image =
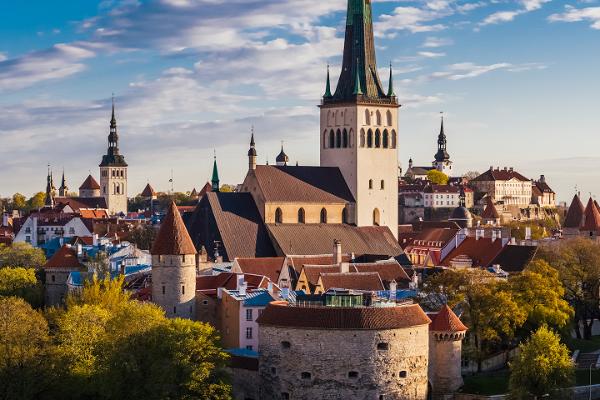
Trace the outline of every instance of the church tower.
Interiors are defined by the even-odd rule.
[[[152,298],[154,303],[161,307],[169,318],[178,318],[195,319],[196,313],[195,297],[196,293],[196,250],[175,203],[172,202],[162,224],[151,251],[152,257]]]
[[[112,116],[110,124],[110,132],[108,138],[108,147],[107,154],[103,156],[100,166],[100,183],[102,196],[105,197],[110,215],[123,214],[127,214],[127,168],[128,166],[123,155],[120,155],[118,145],[119,137],[117,131],[117,125],[115,115],[115,106],[113,97],[112,110]]]
[[[452,169],[452,161],[450,160],[450,156],[447,151],[447,138],[445,134],[444,125],[444,119],[442,115],[440,132],[438,138],[438,150],[435,156],[435,160],[433,162],[433,167],[439,171],[451,177]]]
[[[64,169],[63,170],[62,179],[60,188],[59,189],[59,196],[62,197],[67,197],[69,188],[68,187],[66,181]]]
[[[342,69],[335,93],[331,92],[329,69],[327,76],[326,90],[321,104],[320,131],[320,157],[321,167],[339,167],[356,201],[356,207],[353,217],[348,220],[358,226],[388,226],[394,235],[398,235],[398,195],[397,191],[398,171],[398,110],[400,106],[394,91],[391,66],[387,92],[378,77],[373,30],[371,0],[348,0],[348,6],[343,61]]]

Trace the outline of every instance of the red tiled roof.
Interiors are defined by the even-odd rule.
[[[381,279],[384,283],[388,283],[395,279],[396,282],[409,281],[410,279],[400,264],[396,260],[376,263],[354,264],[352,266],[358,273],[378,273]]]
[[[303,269],[306,276],[309,284],[313,287],[317,285],[320,276],[324,273],[340,273],[340,266],[336,265],[304,265],[302,269]]]
[[[468,330],[468,329],[461,321],[451,309],[446,305],[432,318],[432,322],[429,327],[430,331],[441,332],[464,332]]]
[[[569,208],[564,222],[564,228],[580,228],[583,224],[585,208],[579,196],[575,195]]]
[[[530,180],[519,173],[511,169],[490,169],[482,174],[476,178],[471,181],[474,182],[499,181],[508,181],[514,179],[525,182]]]
[[[100,186],[97,181],[96,181],[92,175],[89,175],[79,188],[81,190],[100,190]]]
[[[405,249],[409,252],[411,247],[417,247],[440,248],[445,246],[449,242],[455,238],[459,230],[455,228],[429,228],[417,233],[409,234],[404,235],[411,240],[409,244],[405,245]]]
[[[204,197],[207,193],[212,192],[212,184],[207,182],[198,194],[198,197]]]
[[[78,259],[76,250],[70,247],[65,245],[55,253],[51,259],[44,265],[44,269],[58,268],[65,269],[70,269],[77,270],[86,268]]]
[[[300,273],[303,267],[308,265],[313,266],[332,266],[334,262],[334,258],[333,255],[302,255],[300,256],[289,256],[288,259],[292,267],[299,273]],[[349,262],[351,259],[350,255],[342,255],[342,262]]]
[[[217,275],[210,275],[200,276],[196,278],[196,291],[200,291],[206,294],[216,294],[218,288],[224,288],[230,290],[235,290],[237,287],[237,274],[233,273],[221,273]],[[248,286],[248,290],[259,288],[266,278],[264,276],[249,274],[244,274],[244,279]]]
[[[600,212],[594,203],[593,199],[591,197],[586,208],[584,218],[585,218],[584,223],[581,229],[583,231],[600,231]]]
[[[491,266],[494,259],[499,255],[503,248],[503,244],[501,239],[497,239],[493,242],[491,238],[484,238],[478,239],[474,237],[467,237],[458,248],[454,249],[451,253],[442,260],[442,265],[447,267],[451,266],[451,261],[460,256],[467,257],[473,261],[473,267],[487,267]]]
[[[149,198],[155,196],[156,194],[155,190],[152,187],[149,183],[148,183],[142,192],[141,195],[143,197]]]
[[[427,193],[460,193],[460,188],[459,186],[449,185],[430,185],[425,188],[424,192]]]
[[[271,257],[269,258],[238,258],[235,260],[244,274],[252,274],[265,276],[273,282],[277,283],[285,260],[285,257]]]
[[[82,208],[78,210],[82,218],[91,219],[108,219],[109,217],[108,213],[106,209],[86,209]]]
[[[487,197],[486,203],[486,207],[482,215],[482,218],[487,219],[499,219],[500,217],[491,197]]]
[[[263,311],[257,322],[261,325],[292,328],[326,330],[375,330],[400,329],[428,325],[431,321],[418,304],[394,307],[372,307],[350,308],[326,307],[298,307],[288,306],[287,302],[273,302]]]
[[[181,215],[177,208],[176,204],[172,202],[168,211],[162,223],[151,252],[152,255],[185,255],[196,254],[197,252],[182,219]]]
[[[320,281],[325,291],[333,288],[340,289],[371,291],[381,291],[385,289],[378,272],[356,273],[351,272],[347,273],[337,273],[322,273],[320,276]]]
[[[57,205],[69,205],[73,210],[77,212],[83,209],[108,209],[105,197],[93,197],[89,198],[79,197],[57,197],[53,199]]]

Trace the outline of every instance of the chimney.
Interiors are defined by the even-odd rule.
[[[218,299],[222,299],[223,295],[223,289],[225,288],[220,287],[218,288],[217,289],[217,295]]]
[[[237,274],[236,279],[236,290],[240,290],[242,286],[243,286],[245,281],[244,276],[243,274]]]
[[[512,167],[510,167],[509,170],[510,172],[514,172],[514,168]]]
[[[339,264],[340,266],[340,273],[348,273],[350,272],[349,269],[350,264],[346,262],[343,262]]]
[[[342,250],[341,241],[337,240],[334,240],[333,253],[333,260],[335,265],[340,265],[342,262]]]
[[[395,302],[396,301],[397,283],[395,280],[392,280],[389,285],[390,289],[390,298],[389,298],[391,302]]]
[[[540,178],[540,182],[545,183],[546,179],[545,180],[545,175],[541,175]]]
[[[531,241],[532,239],[532,231],[530,226],[527,226],[525,229],[525,238],[527,241]]]
[[[7,227],[8,225],[9,218],[9,214],[5,212],[2,217],[2,226]]]
[[[274,288],[273,286],[273,282],[269,281],[268,284],[268,285],[267,289],[269,294],[272,295],[273,295]]]
[[[98,234],[93,234],[92,236],[93,242],[93,246],[96,247],[98,246]]]
[[[82,255],[83,251],[82,246],[81,244],[77,244],[77,255],[80,256]]]

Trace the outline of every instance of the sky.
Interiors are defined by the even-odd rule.
[[[69,186],[75,191],[90,172],[98,178],[98,165],[107,147],[111,97],[115,94],[121,150],[129,164],[129,196],[137,195],[149,181],[157,190],[169,191],[172,170],[175,190],[186,191],[201,187],[211,176],[213,154],[216,150],[222,183],[239,184],[246,174],[249,137],[254,125],[260,163],[273,162],[283,142],[293,164],[317,165],[319,161],[319,102],[324,92],[327,63],[331,65],[333,85],[337,82],[342,56],[346,0],[38,0],[0,1],[0,197],[19,192],[28,195],[45,189],[47,164],[51,164],[56,181],[64,168]],[[512,167],[532,179],[544,174],[560,200],[570,201],[576,189],[586,195],[600,193],[600,97],[600,0],[418,0],[373,0],[378,65],[385,84],[389,62],[393,65],[396,92],[400,101],[399,156],[404,170],[411,156],[417,165],[430,165],[435,154],[440,112],[444,112],[449,151],[457,172],[485,171],[491,166]]]

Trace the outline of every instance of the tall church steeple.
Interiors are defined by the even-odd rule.
[[[63,168],[63,170],[61,184],[60,188],[59,189],[59,196],[62,197],[66,197],[68,194],[68,188],[66,182],[65,173]]]
[[[49,165],[48,166],[47,180],[46,193],[45,202],[45,206],[53,207],[54,205],[55,187],[53,181],[53,175]]]
[[[438,150],[436,154],[434,159],[433,166],[438,170],[448,175],[451,171],[452,167],[452,161],[450,160],[450,156],[447,150],[447,138],[445,133],[444,124],[444,117],[442,113],[441,119],[441,123],[440,132],[438,136]]]
[[[217,163],[216,153],[215,151],[214,157],[213,170],[211,182],[212,186],[212,191],[215,192],[219,192],[220,190],[220,182]]]
[[[257,161],[257,153],[255,145],[254,134],[254,127],[252,127],[251,139],[250,144],[250,148],[248,152],[249,164],[249,170],[254,170],[256,169]]]
[[[371,0],[349,0],[348,4],[345,39],[342,69],[335,93],[332,98],[324,97],[323,103],[356,101],[361,102],[372,102],[386,104],[397,104],[397,98],[386,93],[378,75],[377,69],[373,29]]]

